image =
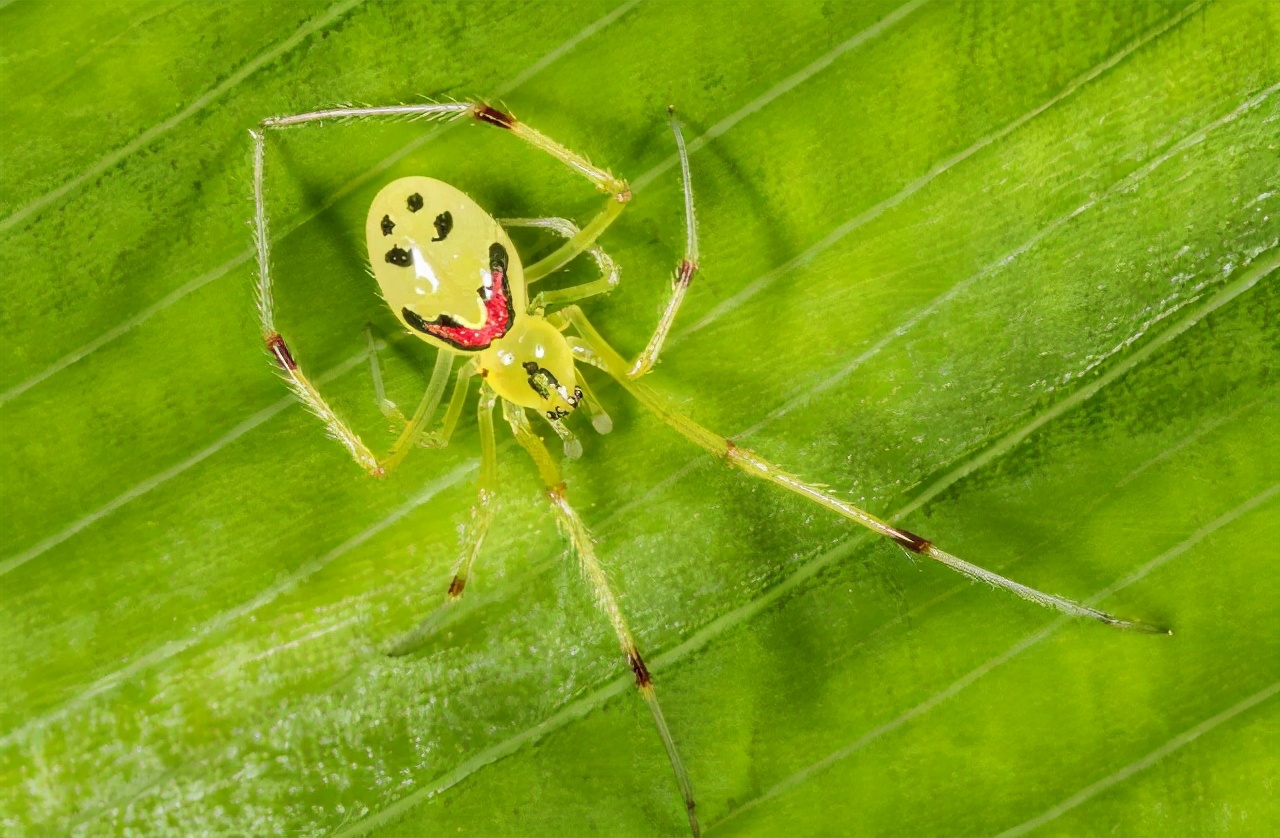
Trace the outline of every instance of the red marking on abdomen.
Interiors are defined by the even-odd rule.
[[[449,326],[430,324],[426,326],[428,333],[462,348],[471,349],[485,349],[495,340],[505,335],[510,328],[513,311],[509,296],[509,289],[502,271],[495,269],[492,273],[493,281],[492,295],[485,303],[485,323],[478,329],[461,326]]]

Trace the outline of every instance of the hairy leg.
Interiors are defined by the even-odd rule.
[[[452,605],[459,601],[463,593],[472,568],[481,551],[494,515],[494,501],[497,491],[497,466],[493,416],[495,395],[489,387],[482,385],[477,411],[481,448],[481,461],[476,502],[472,507],[462,549],[443,603],[417,626],[397,641],[387,653],[392,656],[407,655],[421,647],[435,632]]]
[[[482,123],[508,131],[531,146],[551,156],[609,196],[605,206],[585,227],[571,237],[562,247],[544,259],[525,268],[526,282],[532,282],[558,269],[589,248],[620,214],[631,197],[630,188],[626,181],[593,164],[584,156],[573,151],[518,120],[512,115],[480,102],[430,103],[373,107],[341,107],[324,109],[293,115],[267,118],[261,122],[261,129],[281,129],[298,125],[328,121],[430,119],[454,120],[468,116]]]
[[[523,409],[503,402],[503,410],[517,441],[526,451],[534,462],[547,488],[548,495],[562,531],[569,540],[582,567],[583,573],[592,586],[597,605],[609,620],[616,633],[623,653],[634,676],[637,689],[648,706],[671,763],[684,802],[692,833],[696,838],[700,833],[692,787],[657,698],[652,679],[643,660],[603,569],[595,553],[593,540],[586,526],[567,500],[567,491],[558,467],[540,438],[532,430]]]
[[[620,271],[615,261],[596,243],[584,251],[592,257],[601,273],[600,279],[558,290],[540,293],[529,304],[530,311],[540,311],[549,305],[559,305],[580,300],[610,291],[617,286],[620,280]],[[569,239],[581,232],[580,228],[571,220],[555,217],[532,219],[499,219],[503,227],[525,227],[547,229]]]
[[[637,378],[649,372],[655,365],[694,275],[697,271],[699,256],[697,227],[688,156],[680,125],[673,115],[671,119],[671,126],[676,140],[682,176],[682,187],[686,234],[686,246],[684,255],[673,277],[671,295],[658,324],[647,345],[627,370],[627,377]]]
[[[452,371],[454,353],[442,350],[438,355],[429,384],[414,414],[385,457],[377,457],[358,435],[340,418],[305,374],[274,323],[274,300],[270,269],[269,234],[263,196],[263,173],[265,153],[264,137],[261,132],[252,132],[254,143],[255,238],[259,269],[258,302],[260,325],[266,347],[277,363],[291,388],[302,402],[325,423],[331,435],[344,446],[359,465],[375,476],[381,476],[398,465],[426,430],[438,406]]]
[[[701,426],[677,410],[648,386],[629,377],[626,362],[603,338],[576,306],[570,306],[552,316],[566,319],[579,333],[581,340],[571,344],[577,358],[605,369],[647,408],[680,434],[751,476],[771,482],[833,511],[919,555],[932,559],[970,578],[1011,592],[1027,600],[1072,616],[1083,617],[1116,627],[1150,633],[1171,633],[1166,629],[1142,622],[1121,619],[1099,609],[1029,587],[970,563],[942,550],[925,538],[886,522],[814,485],[805,482],[730,440]]]

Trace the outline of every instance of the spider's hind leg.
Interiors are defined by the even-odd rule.
[[[648,706],[672,767],[686,810],[692,834],[697,838],[700,831],[690,779],[681,759],[657,698],[652,678],[643,660],[603,568],[594,552],[594,542],[586,526],[567,500],[567,491],[557,465],[539,436],[532,431],[524,410],[504,401],[503,412],[517,440],[534,462],[542,478],[562,532],[568,539],[579,560],[583,574],[592,587],[596,603],[614,628],[623,653],[634,676],[636,688]]]
[[[375,397],[382,414],[402,427],[408,421],[396,404],[388,399],[386,395],[379,354],[380,349],[387,345],[375,339],[371,324],[366,324],[365,334],[368,354],[370,362],[370,373],[375,392]]]
[[[551,255],[525,268],[525,282],[532,282],[560,268],[592,245],[595,241],[621,213],[631,198],[631,190],[626,181],[591,163],[587,158],[532,128],[509,114],[481,102],[453,102],[371,107],[336,107],[292,115],[268,118],[262,121],[261,129],[283,129],[291,126],[328,121],[426,119],[453,120],[468,116],[481,123],[507,131],[530,146],[556,159],[608,196],[604,208],[590,221]]]
[[[398,639],[386,654],[390,656],[404,656],[420,648],[435,634],[446,615],[461,598],[473,566],[480,553],[494,515],[494,504],[497,488],[496,443],[494,434],[493,409],[496,397],[490,387],[482,386],[477,411],[481,451],[481,462],[476,501],[471,509],[461,554],[456,565],[444,602],[414,628]]]

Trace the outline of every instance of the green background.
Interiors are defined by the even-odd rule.
[[[502,428],[499,517],[464,601],[437,638],[412,658],[388,659],[382,652],[442,598],[471,498],[478,447],[471,413],[447,451],[418,451],[385,482],[368,479],[283,390],[255,330],[248,129],[263,117],[335,104],[484,96],[635,184],[635,201],[602,242],[623,267],[623,286],[586,308],[624,353],[640,350],[659,313],[684,236],[665,106],[676,104],[687,126],[703,239],[702,268],[652,383],[702,422],[972,561],[1041,588],[1175,627],[1173,638],[1130,635],[1072,621],[961,579],[699,453],[596,376],[618,429],[602,439],[578,419],[588,451],[566,475],[648,659],[697,791],[706,832],[713,834],[1275,835],[1280,829],[1280,375],[1280,6],[1274,0],[782,3],[78,3],[0,2],[0,318],[0,830],[10,834],[673,834],[687,830],[664,754],[615,644],[557,534],[534,473]],[[483,125],[363,124],[299,128],[271,136],[268,179],[281,326],[301,361],[375,449],[390,443],[361,352],[366,321],[392,342],[384,357],[392,399],[414,403],[431,353],[396,332],[365,271],[361,227],[368,200],[392,176],[426,173],[457,184],[497,215],[590,216],[600,199],[553,163]],[[554,243],[519,236],[526,263]]]

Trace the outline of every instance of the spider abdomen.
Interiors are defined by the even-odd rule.
[[[527,306],[522,264],[509,236],[497,221],[467,195],[449,184],[432,178],[417,176],[397,179],[383,188],[373,200],[366,222],[366,237],[371,268],[387,304],[410,332],[440,348],[467,353],[484,351],[511,331]]]

